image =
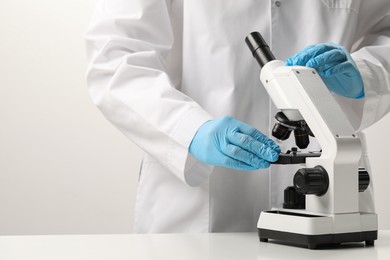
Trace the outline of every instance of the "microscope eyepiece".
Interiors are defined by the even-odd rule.
[[[263,38],[259,32],[252,32],[246,37],[245,41],[249,48],[252,54],[257,61],[260,66],[261,67],[262,67],[267,63],[270,61],[275,60],[275,58],[268,45]]]

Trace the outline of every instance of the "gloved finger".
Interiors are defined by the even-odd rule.
[[[238,126],[238,131],[242,133],[250,136],[260,142],[266,145],[274,150],[279,153],[281,151],[279,145],[277,144],[271,139],[266,136],[256,129],[242,122],[240,122],[240,124]]]
[[[327,84],[328,88],[332,91],[336,93],[345,97],[357,99],[364,98],[365,95],[363,82],[360,74],[358,70],[351,61],[347,61],[340,64],[334,66],[324,71],[320,74],[325,83],[328,80],[333,80],[337,79],[338,83],[337,85],[333,84]]]
[[[322,72],[323,76],[328,77],[329,77],[342,74],[346,74],[346,73],[355,71],[355,67],[354,66],[351,62],[347,61],[344,62],[339,64],[338,64],[327,69]]]
[[[330,68],[339,64],[341,63],[339,62],[334,62],[332,63],[328,63],[321,67],[319,67],[315,68],[317,72],[318,72],[320,76],[323,76],[323,71],[324,71]]]
[[[228,135],[228,140],[230,143],[235,145],[243,149],[244,149],[250,153],[257,155],[260,158],[270,162],[273,162],[277,160],[279,156],[279,152],[274,150],[274,149],[263,143],[255,139],[248,135],[239,132],[235,132],[233,133]]]
[[[222,152],[229,157],[237,160],[253,167],[257,169],[261,168],[265,168],[269,167],[270,164],[266,161],[265,160],[260,158],[254,154],[247,151],[238,146],[231,144],[228,145],[222,148]]]
[[[340,62],[332,62],[330,63],[324,64],[324,66],[316,68],[317,72],[322,72],[332,67],[340,64]]]
[[[341,63],[347,60],[347,57],[345,53],[341,50],[337,49],[333,49],[333,50],[328,51],[317,56],[307,61],[306,66],[309,67],[314,68],[318,68],[326,66],[327,64],[340,63]]]
[[[268,137],[257,130],[256,130],[251,133],[253,134],[249,134],[251,137],[260,142],[266,145],[274,150],[278,153],[280,153],[281,150],[278,144],[273,141],[272,139],[268,138]]]
[[[240,161],[230,157],[226,155],[222,155],[221,161],[224,163],[219,166],[221,166],[235,169],[242,170],[255,170],[259,169],[259,167],[255,167],[245,163],[245,162]]]
[[[294,65],[306,66],[306,63],[311,59],[317,56],[333,49],[334,49],[334,47],[329,45],[324,44],[321,44],[313,46],[312,47],[298,53],[297,53],[293,59],[291,59],[291,64]]]
[[[287,59],[286,60],[285,65],[290,66],[294,65],[293,64],[292,62],[295,58],[296,57],[299,55],[300,55],[301,52],[304,52],[310,49],[316,45],[309,45],[307,46],[299,52],[298,52],[292,56]]]
[[[291,66],[291,65],[295,65],[306,66],[306,63],[311,59],[321,54],[334,49],[337,49],[337,46],[328,43],[326,44],[320,44],[312,46],[312,47],[298,53],[294,56],[293,57],[288,59],[288,64],[286,61],[286,65]]]

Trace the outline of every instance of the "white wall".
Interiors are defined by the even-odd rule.
[[[0,234],[117,233],[128,233],[132,231],[133,211],[138,170],[142,153],[118,131],[106,121],[90,100],[85,83],[85,70],[86,64],[83,36],[96,0],[0,0]]]
[[[91,102],[88,95],[84,77],[86,63],[83,36],[96,0],[0,0],[0,235],[17,234],[126,233],[132,231],[133,211],[138,170],[142,155],[141,151],[130,142],[103,118]],[[390,211],[388,206],[386,189],[390,179],[386,162],[389,138],[381,138],[382,134],[387,133],[390,126],[390,116],[368,131],[369,148],[372,155],[372,168],[377,175],[375,181],[377,192],[377,200],[381,228],[390,228]]]
[[[367,150],[370,159],[371,169],[373,176],[373,182],[375,193],[375,198],[376,210],[378,214],[379,224],[380,229],[390,229],[390,206],[389,199],[390,175],[389,164],[386,162],[390,162],[390,139],[387,135],[390,130],[390,114],[389,114],[374,125],[364,131],[366,134],[368,148]]]

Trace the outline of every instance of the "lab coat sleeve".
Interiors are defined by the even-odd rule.
[[[365,98],[361,100],[349,100],[345,98],[338,97],[340,103],[355,126],[359,131],[363,130],[379,120],[390,111],[390,9],[390,5],[387,1],[378,1],[375,4],[370,1],[362,1],[362,8],[358,28],[357,39],[352,56],[358,67],[363,79],[365,92]]]
[[[175,40],[170,17],[170,0],[99,0],[86,35],[87,51],[89,64],[87,72],[87,82],[92,99],[108,120],[154,159],[190,186],[200,185],[208,176],[213,168],[199,162],[188,153],[188,148],[193,137],[200,126],[212,118],[197,103],[176,89],[167,70],[166,59],[170,54]]]

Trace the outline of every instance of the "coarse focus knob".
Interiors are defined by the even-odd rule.
[[[298,170],[295,175],[293,180],[296,191],[301,194],[310,194],[320,196],[324,195],[328,191],[329,182],[328,175],[325,169],[321,166],[317,166],[313,168],[303,168]]]

